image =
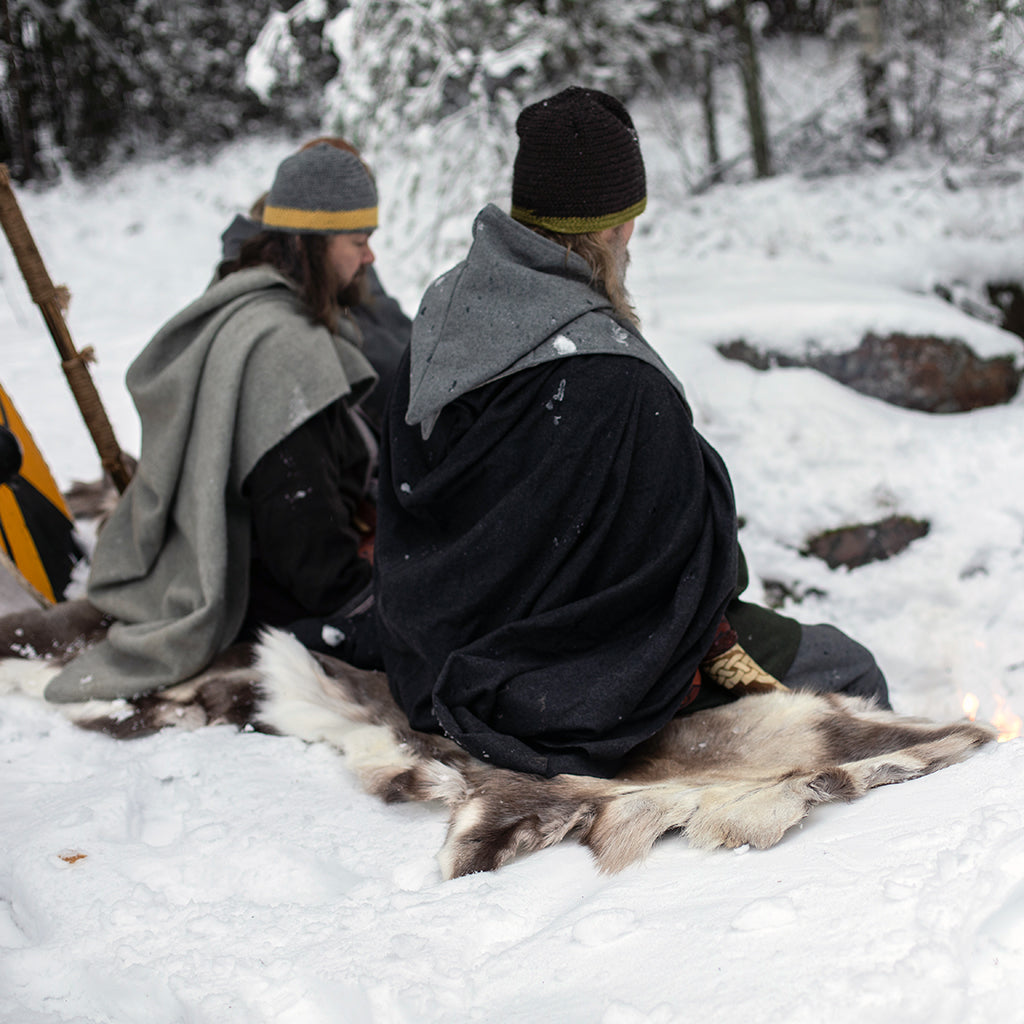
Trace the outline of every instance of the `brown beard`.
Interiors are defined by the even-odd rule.
[[[337,299],[340,306],[344,308],[350,308],[367,302],[370,297],[369,287],[367,283],[365,267],[361,267],[357,272],[349,284],[339,289],[337,293]]]

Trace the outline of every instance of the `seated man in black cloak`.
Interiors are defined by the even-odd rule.
[[[523,110],[517,122],[519,146],[513,173],[511,217],[490,204],[476,218],[469,256],[426,290],[384,425],[375,566],[379,639],[393,694],[417,730],[442,731],[476,756],[502,766],[548,776],[563,772],[612,776],[627,753],[677,715],[732,699],[740,689],[780,686],[865,695],[887,707],[886,683],[869,652],[831,626],[806,626],[738,599],[746,583],[731,482],[721,458],[695,429],[682,386],[642,336],[623,285],[629,237],[646,204],[645,170],[634,125],[621,103],[600,91],[572,88]]]

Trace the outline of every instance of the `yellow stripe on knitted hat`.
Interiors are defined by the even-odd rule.
[[[541,227],[560,234],[582,234],[595,232],[619,226],[640,215],[646,207],[647,199],[643,199],[622,211],[593,217],[563,217],[539,215],[533,211],[513,206],[509,214],[513,219],[528,226]]]
[[[329,211],[325,210],[308,210],[265,205],[262,218],[264,228],[315,232],[355,232],[372,230],[378,226],[378,206],[352,210]]]

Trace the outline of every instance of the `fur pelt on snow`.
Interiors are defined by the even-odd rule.
[[[387,802],[441,801],[449,811],[448,835],[438,858],[445,878],[498,868],[516,856],[572,838],[589,847],[602,871],[614,872],[644,857],[662,834],[681,829],[696,848],[773,846],[817,804],[856,799],[875,786],[905,781],[956,763],[996,737],[990,727],[966,721],[941,724],[880,710],[858,698],[784,691],[745,696],[730,704],[678,717],[634,752],[613,780],[563,774],[549,779],[501,769],[478,761],[445,737],[413,731],[390,695],[386,678],[310,652],[287,634],[270,630],[255,647],[233,647],[196,678],[163,691],[134,699],[55,706],[81,726],[125,740],[168,727],[190,728],[227,723],[328,744],[338,750],[365,790]],[[57,669],[46,661],[0,660],[0,693],[15,690],[39,694]]]

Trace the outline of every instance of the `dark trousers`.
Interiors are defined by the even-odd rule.
[[[790,689],[823,693],[840,693],[872,699],[881,709],[891,709],[886,680],[869,650],[830,624],[802,625],[800,643],[792,664],[780,680]],[[685,714],[731,702],[737,695],[706,678],[702,682],[697,698],[685,707]]]

